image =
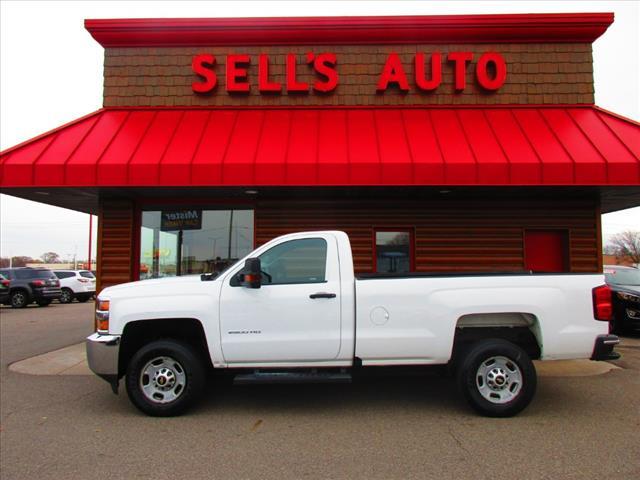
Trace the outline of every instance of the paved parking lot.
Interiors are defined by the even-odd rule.
[[[383,379],[352,385],[246,386],[210,392],[202,405],[188,416],[168,419],[145,418],[130,405],[124,393],[114,397],[106,383],[92,375],[27,375],[8,370],[10,363],[78,343],[92,331],[92,304],[57,305],[46,308],[31,307],[22,311],[0,309],[0,475],[1,479],[174,478],[240,479],[325,478],[551,479],[634,479],[640,477],[640,337],[623,339],[621,368],[604,374],[584,377],[541,376],[538,393],[531,406],[518,417],[510,419],[488,419],[472,414],[457,394],[451,380],[436,377]]]

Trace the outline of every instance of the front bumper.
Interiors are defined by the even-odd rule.
[[[121,335],[112,335],[96,333],[86,338],[86,348],[88,364],[90,368],[94,373],[108,382],[111,386],[114,393],[118,393],[119,374],[118,363]]]
[[[608,334],[610,335],[599,335],[596,339],[592,355],[590,360],[614,360],[619,359],[621,355],[618,353],[613,351],[614,346],[620,343],[619,338],[615,335]]]

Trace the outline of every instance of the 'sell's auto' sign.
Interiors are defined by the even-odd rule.
[[[419,52],[414,55],[414,79],[409,79],[404,65],[397,53],[389,53],[378,78],[376,93],[384,93],[389,85],[395,85],[400,91],[407,92],[411,89],[409,80],[418,91],[429,92],[436,90],[442,84],[442,69],[444,61],[453,68],[454,88],[457,93],[461,93],[466,87],[466,71],[470,64],[474,63],[475,77],[480,87],[487,91],[496,91],[505,84],[507,73],[506,62],[501,54],[493,52],[485,52],[474,58],[473,52],[463,51],[453,51],[444,56],[440,51],[429,54]],[[255,58],[247,54],[230,54],[226,56],[225,77],[225,88],[228,93],[236,94],[249,93],[251,89],[251,80],[249,74],[249,66],[257,60],[258,70],[258,89],[261,94],[296,93],[307,93],[311,91],[326,93],[335,90],[339,83],[339,77],[337,67],[338,59],[335,53],[325,52],[317,54],[309,51],[304,57],[305,62],[317,77],[313,83],[301,81],[298,76],[298,55],[293,53],[286,54],[284,84],[273,79],[269,73],[270,59],[269,54],[260,54]],[[192,84],[193,92],[203,94],[214,92],[218,82],[216,67],[216,56],[204,53],[193,56],[192,70],[200,79]]]
[[[161,210],[161,231],[196,230],[201,229],[202,221],[202,210],[190,209],[183,209],[179,210]]]

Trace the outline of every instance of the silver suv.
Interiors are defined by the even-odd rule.
[[[96,279],[92,272],[87,270],[54,270],[54,273],[60,281],[62,295],[59,299],[60,303],[71,303],[75,298],[80,302],[85,302],[94,297],[96,288]]]

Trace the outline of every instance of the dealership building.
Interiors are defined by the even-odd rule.
[[[356,272],[478,272],[483,271],[602,272],[601,214],[640,205],[640,124],[594,105],[592,44],[614,21],[611,13],[454,16],[87,20],[84,27],[104,48],[104,108],[0,153],[1,193],[98,215],[97,265],[99,288],[136,279],[217,271],[274,237],[294,231],[339,229],[350,235]]]

